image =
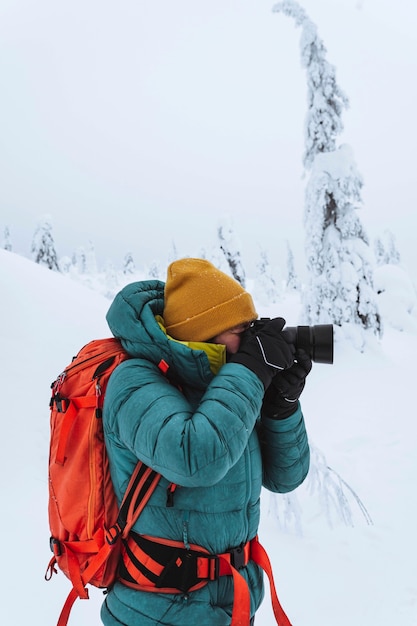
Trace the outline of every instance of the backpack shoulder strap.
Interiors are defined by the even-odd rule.
[[[78,597],[89,598],[86,586],[109,556],[112,550],[118,545],[122,537],[126,537],[147,503],[161,478],[160,474],[140,461],[137,464],[127,488],[120,508],[117,522],[109,529],[105,531],[105,541],[100,549],[91,560],[84,572],[80,576],[80,584],[73,587],[67,597],[58,620],[57,626],[66,626],[73,604]],[[52,569],[54,565],[54,557],[48,566],[48,570]]]
[[[115,525],[109,529],[106,538],[107,542],[111,544],[117,540],[119,536],[126,537],[137,520],[147,503],[161,478],[161,474],[152,469],[139,460],[130,480],[121,504],[117,521]]]

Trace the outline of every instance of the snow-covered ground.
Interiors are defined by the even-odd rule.
[[[357,351],[344,339],[336,341],[334,365],[314,365],[302,398],[313,454],[312,472],[304,485],[288,498],[264,493],[260,537],[270,554],[281,601],[295,626],[415,626],[417,622],[417,582],[415,529],[417,520],[417,467],[416,440],[417,428],[412,399],[417,336],[414,317],[407,315],[407,332],[397,331],[394,318],[387,322],[382,341],[368,340],[365,353]],[[68,278],[43,268],[22,257],[0,250],[2,426],[0,445],[2,509],[1,623],[14,626],[32,623],[54,626],[70,585],[62,573],[47,584],[43,575],[50,557],[47,512],[47,472],[49,429],[49,385],[81,346],[93,338],[109,336],[105,316],[110,300]],[[69,626],[99,626],[100,590],[92,589],[90,602],[78,601],[73,610]],[[283,315],[291,325],[300,324],[298,295],[287,296],[273,307],[257,306],[262,315]],[[256,623],[269,626],[274,624],[267,591]],[[398,299],[385,308],[395,318]],[[341,513],[351,517],[351,524],[342,522]],[[334,502],[326,502],[325,496],[334,495]]]

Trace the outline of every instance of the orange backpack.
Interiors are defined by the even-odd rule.
[[[119,564],[122,572],[126,562],[126,551],[132,548],[130,532],[162,476],[139,461],[130,480],[120,507],[117,503],[111,479],[102,426],[102,410],[105,391],[111,374],[117,366],[129,357],[116,338],[93,340],[85,346],[52,384],[50,453],[49,460],[49,521],[51,534],[50,545],[53,555],[49,563],[45,578],[49,581],[58,568],[70,579],[72,586],[58,620],[57,626],[66,626],[73,604],[77,598],[88,599],[87,584],[102,588],[110,587],[117,579]],[[214,557],[198,545],[187,551],[185,562],[195,553],[201,578],[200,586],[219,576],[233,576],[235,595],[231,624],[235,626],[250,623],[250,599],[248,585],[237,569],[240,563],[245,565],[250,557],[267,573],[270,584],[272,605],[277,623],[281,626],[291,625],[277,598],[270,560],[256,537],[244,546]],[[179,587],[166,590],[146,579],[146,591],[179,592]],[[174,547],[183,543],[148,537],[160,545]],[[153,563],[153,571],[163,570],[162,566],[145,554],[147,564]],[[167,506],[172,506],[172,496],[176,485],[169,484]],[[159,367],[166,377],[169,366],[162,359]],[[144,588],[125,579],[121,575],[121,580],[134,588]],[[173,560],[177,569],[182,566],[182,558]],[[127,566],[131,572],[133,564],[127,558]],[[134,572],[134,580],[140,581],[141,576]],[[139,554],[140,561],[144,553]]]
[[[51,535],[50,545],[53,555],[45,577],[48,581],[57,570],[56,565],[69,578],[73,586],[67,598],[58,621],[58,626],[63,626],[67,623],[72,606],[77,597],[88,599],[87,583],[102,588],[110,587],[115,580],[121,547],[121,537],[126,537],[159,481],[160,475],[139,461],[119,509],[113,488],[105,446],[102,423],[102,410],[105,391],[110,375],[118,365],[129,357],[117,339],[107,338],[93,341],[82,348],[78,354],[52,384],[49,471],[49,501],[48,510]]]

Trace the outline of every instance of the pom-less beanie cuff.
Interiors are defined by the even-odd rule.
[[[174,337],[181,340],[194,341],[206,341],[212,338],[228,329],[256,319],[257,315],[254,309],[251,296],[246,292],[236,296],[230,300],[226,301],[183,321],[166,327],[167,333]]]
[[[186,341],[206,341],[231,328],[258,318],[251,296],[237,281],[219,270],[207,260],[187,258],[173,262],[168,269],[165,290],[165,297],[164,320],[167,333],[176,339]]]

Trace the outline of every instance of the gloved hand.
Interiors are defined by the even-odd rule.
[[[283,419],[289,416],[295,412],[298,406],[298,400],[305,386],[305,380],[312,368],[312,362],[308,354],[303,349],[298,349],[295,354],[296,362],[289,368],[277,374],[265,394],[262,411],[266,416],[276,419]]]
[[[294,362],[295,346],[287,342],[281,332],[285,325],[285,320],[282,318],[275,318],[265,323],[261,330],[252,333],[248,330],[243,337],[238,352],[230,357],[229,362],[239,363],[244,365],[256,374],[261,380],[266,390],[269,386],[272,379],[277,373],[291,367]]]

